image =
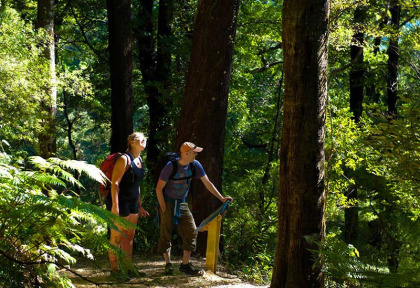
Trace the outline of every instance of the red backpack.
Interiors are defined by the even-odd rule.
[[[100,184],[99,190],[99,194],[102,205],[107,196],[111,190],[111,182],[113,170],[116,162],[121,156],[126,155],[125,153],[115,153],[106,157],[106,158],[102,163],[100,166],[100,169],[105,175],[109,180],[109,182],[108,180],[104,186],[104,184]],[[125,171],[127,171],[131,166],[131,161],[130,157],[126,157],[128,158],[128,160]]]

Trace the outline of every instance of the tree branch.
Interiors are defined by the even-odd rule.
[[[281,21],[251,21],[253,22],[239,23],[238,22],[238,27],[246,26],[246,25],[263,24],[280,25],[281,25]]]
[[[277,61],[269,63],[263,63],[266,64],[262,67],[253,69],[249,72],[252,74],[258,73],[266,70],[276,65],[281,64],[284,62],[282,61]]]
[[[72,273],[86,281],[93,284],[97,285],[104,284],[108,284],[106,283],[98,283],[91,280],[90,280],[82,275],[63,265],[56,262],[50,261],[22,261],[14,258],[8,255],[1,250],[0,249],[0,254],[10,261],[19,264],[23,266],[37,265],[48,264],[53,264]]]
[[[355,64],[362,53],[363,51],[363,49],[360,49],[355,57],[356,58],[353,58],[351,62],[339,68],[332,70],[329,76],[328,83],[329,84],[334,76],[339,73],[354,65]]]
[[[263,49],[258,52],[257,55],[261,55],[266,53],[269,52],[280,49],[282,49],[283,45],[282,47],[282,42],[280,42],[274,46]]]
[[[248,141],[243,137],[242,136],[240,137],[242,141],[248,148],[252,148],[263,149],[267,148],[267,144],[263,143],[256,143],[258,144],[252,143]]]
[[[415,15],[413,15],[410,17],[401,24],[400,24],[399,28],[400,26],[400,28],[404,26],[409,22],[417,16]]]
[[[71,3],[69,3],[72,14],[78,27],[79,27],[86,44],[94,53],[94,54],[98,56],[98,58],[107,63],[110,61],[107,58],[103,57],[99,51],[95,49],[89,41],[86,35],[84,28],[78,20],[77,16]]]

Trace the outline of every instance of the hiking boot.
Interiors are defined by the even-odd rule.
[[[167,275],[172,275],[174,271],[172,263],[166,263],[164,273]]]
[[[146,275],[147,274],[141,271],[135,270],[128,270],[128,275],[130,278],[145,277]]]
[[[110,280],[114,282],[126,282],[130,280],[130,277],[124,273],[120,272],[122,271],[116,270],[118,271],[111,271],[109,278],[108,276],[109,280]]]
[[[186,264],[182,264],[181,262],[179,270],[184,273],[190,275],[201,275],[203,274],[203,270],[198,268],[196,268],[190,263]]]

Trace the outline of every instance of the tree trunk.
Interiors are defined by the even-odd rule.
[[[399,55],[398,32],[400,20],[400,16],[401,8],[399,0],[392,0],[390,4],[391,20],[391,26],[393,29],[392,34],[390,37],[389,45],[387,53],[388,55],[388,68],[387,89],[387,93],[388,115],[395,117],[397,114],[397,106],[398,78],[398,69]]]
[[[391,25],[392,29],[387,53],[388,55],[388,67],[387,90],[387,94],[388,114],[393,118],[397,118],[398,80],[399,49],[398,39],[399,41],[398,32],[400,24],[401,5],[400,0],[390,0]],[[393,237],[389,237],[388,241],[390,249],[390,253],[388,256],[388,266],[391,273],[397,273],[399,265],[399,253],[402,243]],[[387,208],[387,215],[393,215],[393,210],[396,208],[392,205]]]
[[[283,124],[280,160],[280,179],[278,213],[279,222],[275,262],[271,287],[323,287],[323,277],[319,267],[315,266],[314,254],[309,249],[317,249],[315,245],[308,242],[305,236],[315,236],[317,240],[322,241],[325,233],[324,156],[325,123],[326,113],[327,81],[327,55],[329,4],[329,0],[285,0],[283,6],[283,19],[282,26],[283,34],[284,56],[285,86]]]
[[[111,131],[111,153],[126,151],[127,146],[127,136],[133,132],[133,109],[132,104],[133,100],[132,89],[132,63],[131,14],[131,0],[107,0],[108,23],[109,35],[109,50],[111,82],[111,102],[112,108]]]
[[[38,0],[37,7],[37,18],[36,27],[37,29],[42,28],[48,32],[49,38],[44,48],[44,56],[49,62],[49,71],[50,85],[47,87],[45,92],[46,98],[41,101],[41,108],[45,116],[42,121],[44,129],[39,136],[40,153],[42,157],[46,158],[50,157],[56,153],[56,141],[55,134],[56,130],[55,125],[57,91],[56,87],[55,64],[55,52],[54,29],[54,0]]]
[[[142,74],[142,79],[147,97],[147,101],[149,109],[149,133],[147,157],[150,163],[156,163],[160,152],[158,145],[169,123],[167,107],[171,107],[171,102],[167,95],[169,81],[171,74],[171,47],[169,39],[172,34],[173,10],[173,0],[159,0],[159,7],[157,41],[157,51],[155,51],[153,16],[153,0],[141,0],[140,4],[138,17],[139,21],[136,31],[140,62],[140,67]]]
[[[355,25],[354,26],[355,32],[353,36],[352,43],[350,48],[351,52],[351,62],[355,61],[353,66],[351,67],[350,76],[350,110],[353,114],[353,118],[357,124],[358,123],[362,114],[363,108],[363,101],[364,93],[363,95],[364,83],[363,48],[364,37],[364,33],[360,27],[363,23],[365,12],[359,7],[355,9],[354,18]]]
[[[357,7],[354,13],[354,28],[355,32],[353,35],[352,43],[350,48],[351,54],[351,62],[356,63],[351,67],[350,76],[350,110],[353,115],[352,119],[358,124],[363,111],[364,85],[364,60],[363,53],[364,33],[361,26],[365,19],[365,12],[363,8]],[[345,239],[347,243],[354,243],[357,236],[358,210],[357,206],[346,208],[345,213]],[[357,187],[352,187],[351,191],[347,196],[349,200],[357,200],[358,196]]]
[[[193,39],[192,52],[179,122],[177,128],[176,145],[178,149],[183,141],[190,141],[205,148],[198,157],[204,168],[209,178],[220,191],[222,187],[222,175],[225,129],[228,101],[228,95],[231,71],[234,38],[236,33],[236,22],[239,5],[239,0],[203,0],[199,2]],[[199,181],[193,181],[191,189],[193,193],[192,201],[193,213],[198,224],[220,205],[220,201],[210,194]],[[204,254],[206,248],[205,235],[199,235],[198,245],[199,253]]]

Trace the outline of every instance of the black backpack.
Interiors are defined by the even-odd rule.
[[[189,168],[192,172],[191,176],[183,177],[179,178],[175,178],[175,176],[178,170],[178,163],[177,158],[179,157],[177,153],[173,152],[166,152],[163,156],[158,159],[157,164],[155,167],[154,175],[153,179],[156,184],[158,182],[161,171],[166,165],[169,162],[171,162],[173,166],[173,169],[170,175],[169,179],[172,180],[187,180],[189,184],[191,178],[192,179],[195,176],[196,172],[195,167],[196,169],[194,162],[190,163]]]

